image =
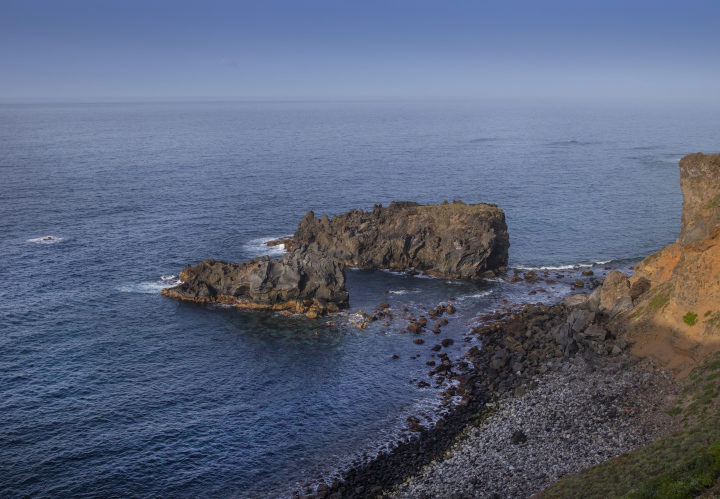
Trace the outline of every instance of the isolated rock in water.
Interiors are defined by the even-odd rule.
[[[294,236],[294,245],[316,244],[320,251],[326,252],[339,262],[361,268],[403,270],[413,268],[437,275],[461,278],[479,277],[488,270],[493,270],[506,265],[508,258],[509,239],[504,213],[495,204],[466,204],[458,201],[439,205],[423,205],[413,202],[392,202],[387,208],[377,204],[372,211],[354,210],[330,218],[324,215],[318,220],[311,210],[302,219]]]
[[[314,316],[327,312],[333,312],[348,305],[348,294],[345,288],[345,278],[342,266],[327,255],[317,251],[317,246],[301,246],[284,255],[281,260],[270,260],[267,256],[256,258],[245,263],[230,263],[208,259],[193,267],[188,266],[180,274],[181,284],[171,288],[163,289],[162,294],[170,297],[199,302],[216,302],[248,308],[278,310],[291,309]]]
[[[533,271],[527,271],[523,276],[523,277],[526,281],[535,282],[540,280],[539,276]]]

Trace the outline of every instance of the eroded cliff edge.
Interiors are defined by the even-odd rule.
[[[645,258],[636,268],[631,283],[648,281],[651,291],[642,295],[628,315],[627,334],[636,342],[632,353],[656,358],[677,372],[686,371],[710,352],[720,349],[720,248],[717,244],[720,231],[720,154],[706,155],[698,152],[680,160],[680,183],[683,194],[682,227],[680,236],[676,242]]]
[[[412,268],[440,276],[458,278],[488,277],[487,271],[495,271],[508,263],[509,238],[504,212],[493,204],[466,204],[461,201],[436,205],[423,205],[413,202],[392,202],[387,208],[376,204],[372,211],[354,210],[330,218],[324,214],[319,220],[311,210],[303,217],[293,238],[292,245],[317,244],[319,250],[330,255],[337,261],[357,268],[403,270]]]

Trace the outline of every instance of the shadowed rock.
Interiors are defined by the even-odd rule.
[[[404,270],[413,268],[437,275],[460,278],[480,277],[485,271],[496,269],[507,264],[509,239],[503,211],[491,204],[467,204],[457,201],[438,205],[423,205],[413,202],[392,202],[387,208],[377,204],[372,211],[354,210],[330,218],[324,214],[319,220],[311,210],[302,219],[294,236],[294,246],[316,243],[319,250],[332,256],[335,260],[358,268]]]
[[[271,260],[267,256],[256,258],[244,263],[230,263],[208,259],[192,267],[188,266],[180,274],[181,284],[171,288],[163,289],[162,294],[170,297],[204,303],[215,302],[247,308],[275,310],[294,310],[312,317],[328,312],[335,312],[348,305],[348,294],[345,288],[345,278],[342,266],[326,255],[317,251],[317,246],[300,246],[278,260]]]

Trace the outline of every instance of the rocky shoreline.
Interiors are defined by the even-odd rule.
[[[326,479],[307,484],[294,492],[294,497],[314,498],[435,497],[525,497],[540,490],[559,478],[648,442],[669,429],[669,417],[662,413],[674,388],[664,373],[656,371],[628,353],[629,343],[615,332],[623,311],[644,291],[641,286],[632,291],[627,276],[615,270],[590,294],[580,293],[554,305],[532,304],[487,314],[472,332],[482,338],[482,350],[475,346],[456,362],[441,354],[439,364],[431,366],[425,386],[435,383],[451,382],[440,404],[450,409],[436,425],[425,428],[419,418],[412,416],[407,421],[412,436],[370,460],[347,469],[340,479]],[[523,280],[532,281],[537,274],[527,271]],[[566,449],[554,454],[555,447]]]

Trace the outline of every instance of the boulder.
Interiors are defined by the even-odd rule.
[[[588,299],[583,305],[582,308],[590,311],[596,313],[600,312],[601,295],[602,291],[602,285],[599,285],[593,292]]]
[[[633,302],[631,296],[623,296],[616,299],[614,303],[612,308],[608,313],[609,318],[612,319],[616,316],[631,309],[633,306]]]
[[[569,323],[564,323],[556,327],[551,330],[552,336],[556,343],[563,346],[568,344],[572,340],[571,331],[571,327]]]
[[[311,210],[303,217],[294,236],[294,246],[317,244],[319,251],[326,253],[339,262],[360,268],[401,270],[416,269],[437,275],[462,278],[479,278],[487,271],[507,265],[509,240],[504,213],[496,205],[455,203],[440,205],[422,205],[412,202],[392,202],[387,208],[377,204],[371,212],[352,210],[346,213],[317,219]]]
[[[609,334],[607,330],[603,327],[599,325],[589,325],[585,330],[583,334],[588,339],[594,341],[603,341],[608,338]]]
[[[651,281],[644,277],[640,277],[631,285],[630,292],[630,297],[634,300],[638,298],[645,293],[650,290],[651,286]]]
[[[523,276],[523,278],[527,281],[531,282],[535,282],[540,280],[539,276],[533,271],[527,271]]]
[[[587,310],[579,309],[575,309],[569,314],[567,321],[573,331],[578,332],[582,332],[595,318],[595,313],[591,312]]]
[[[615,302],[622,297],[630,297],[630,284],[627,275],[617,270],[613,270],[608,275],[603,282],[600,297],[600,309],[606,313],[613,309]]]
[[[567,309],[570,310],[584,306],[589,299],[589,295],[586,293],[579,293],[574,295],[568,296],[564,298],[564,304]]]

